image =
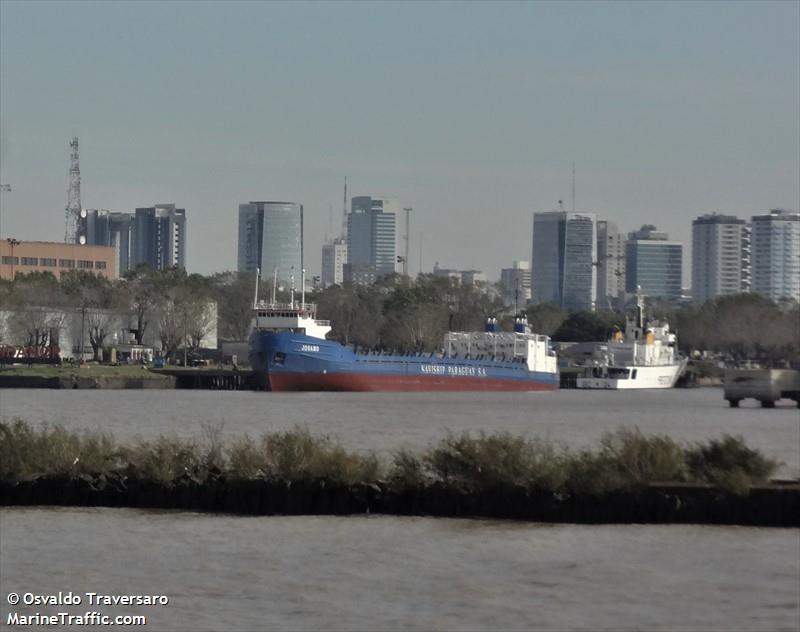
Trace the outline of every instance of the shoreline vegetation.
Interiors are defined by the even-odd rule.
[[[41,388],[64,389],[108,389],[175,388],[175,380],[172,376],[158,374],[141,365],[121,365],[117,366],[91,363],[80,365],[64,364],[58,365],[36,364],[4,365],[0,366],[0,388]]]
[[[220,428],[206,428],[197,441],[169,437],[120,443],[108,434],[72,432],[59,426],[33,426],[20,419],[0,424],[0,506],[55,505],[154,508],[259,515],[326,515],[380,514],[497,518],[552,522],[607,523],[692,523],[773,526],[800,526],[800,482],[769,482],[778,465],[744,443],[740,437],[724,436],[693,444],[680,443],[666,436],[646,436],[635,428],[622,427],[604,435],[594,449],[571,450],[555,442],[503,433],[449,434],[423,451],[398,450],[386,458],[370,452],[349,451],[331,438],[314,435],[302,427],[252,438],[246,436],[223,441]]]

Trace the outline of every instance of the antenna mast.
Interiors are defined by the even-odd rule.
[[[410,215],[413,210],[412,207],[407,207],[403,209],[406,215],[405,247],[405,256],[403,262],[403,273],[408,278],[410,265],[409,263],[410,255]]]
[[[575,210],[575,164],[573,161],[572,166],[572,211],[574,214]]]
[[[423,259],[423,232],[419,232],[419,274],[422,274],[423,270],[423,265],[422,267]]]
[[[347,236],[347,176],[344,176],[344,189],[343,202],[342,221],[341,238],[346,240]]]
[[[65,236],[64,241],[67,243],[85,243],[86,237],[83,230],[80,230],[81,218],[81,204],[80,185],[81,183],[79,161],[79,143],[77,137],[72,137],[70,144],[70,164],[69,177],[68,200],[65,212]]]

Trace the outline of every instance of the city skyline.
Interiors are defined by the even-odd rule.
[[[353,194],[380,191],[415,209],[410,261],[412,274],[418,272],[419,233],[424,233],[423,264],[430,271],[436,259],[458,268],[485,270],[492,279],[513,259],[526,260],[533,213],[554,210],[561,198],[571,210],[572,162],[577,163],[575,211],[590,212],[630,230],[651,221],[688,246],[693,217],[715,211],[747,218],[776,207],[799,209],[798,87],[797,3],[629,4],[584,3],[375,5],[367,15],[359,4],[312,5],[236,4],[231,11],[214,4],[174,4],[0,3],[0,179],[14,189],[1,197],[0,233],[22,239],[61,240],[67,194],[69,137],[81,137],[82,206],[127,213],[152,200],[177,200],[191,212],[187,269],[202,273],[236,268],[236,233],[230,216],[244,199],[291,199],[305,206],[307,267],[319,274],[321,246],[328,231],[330,207],[339,219],[342,178],[347,174]],[[265,26],[272,44],[255,46]],[[382,99],[359,98],[367,87]],[[79,27],[88,35],[76,41],[70,34]],[[481,41],[491,31],[504,36]]]

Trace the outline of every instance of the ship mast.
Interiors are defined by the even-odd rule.
[[[260,277],[260,268],[256,268],[255,288],[254,297],[254,301],[253,305],[254,309],[257,307],[258,301],[258,288]]]

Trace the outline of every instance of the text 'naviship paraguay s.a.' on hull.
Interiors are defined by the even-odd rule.
[[[438,353],[389,353],[377,351],[359,351],[325,338],[331,330],[330,322],[316,319],[316,305],[292,302],[288,304],[256,302],[254,324],[250,340],[250,364],[260,377],[263,384],[276,391],[306,390],[363,391],[528,391],[557,389],[559,385],[557,359],[547,336],[531,333],[524,318],[517,318],[514,332],[499,332],[496,319],[490,319],[484,332],[452,332],[445,335],[443,351]]]

